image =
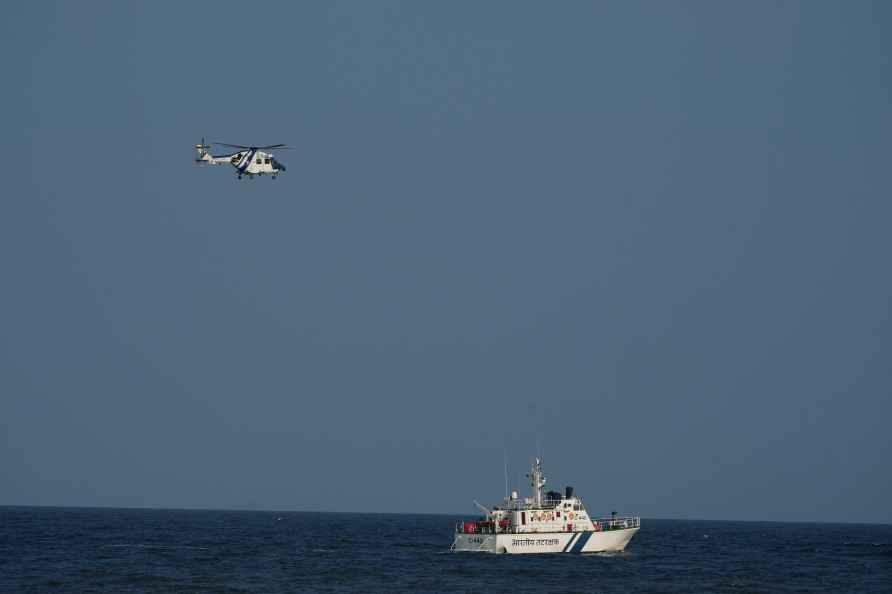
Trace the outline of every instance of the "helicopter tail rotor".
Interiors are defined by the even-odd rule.
[[[196,144],[195,146],[197,153],[196,162],[211,161],[207,151],[211,148],[211,145],[205,143],[205,139],[203,136],[200,144]]]

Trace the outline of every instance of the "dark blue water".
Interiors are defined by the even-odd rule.
[[[46,508],[0,508],[0,592],[370,592],[393,591],[455,592],[844,592],[892,592],[892,526],[646,520],[624,554],[584,556],[557,555],[517,556],[449,553],[453,516]]]

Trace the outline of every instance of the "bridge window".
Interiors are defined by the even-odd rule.
[[[269,158],[265,158],[265,164],[270,164],[270,160]]]
[[[262,163],[262,159],[259,157],[258,157],[255,162],[258,164],[261,164]]]

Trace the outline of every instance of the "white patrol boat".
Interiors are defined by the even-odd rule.
[[[476,520],[459,522],[456,527],[452,550],[499,553],[586,553],[622,551],[640,527],[640,517],[618,517],[614,511],[610,518],[597,519],[590,516],[580,498],[573,495],[573,488],[568,486],[563,494],[553,491],[541,494],[546,481],[542,472],[540,459],[536,458],[530,473],[532,497],[519,499],[516,490],[504,500],[504,504],[489,509],[477,504],[487,514]]]

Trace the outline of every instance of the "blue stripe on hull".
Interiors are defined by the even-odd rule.
[[[573,543],[575,538],[577,538],[577,536],[579,536],[574,534],[568,541],[568,542],[563,549],[562,552],[567,552]]]
[[[593,532],[585,531],[587,532],[583,532],[579,538],[569,552],[574,553],[581,553],[593,533]]]

